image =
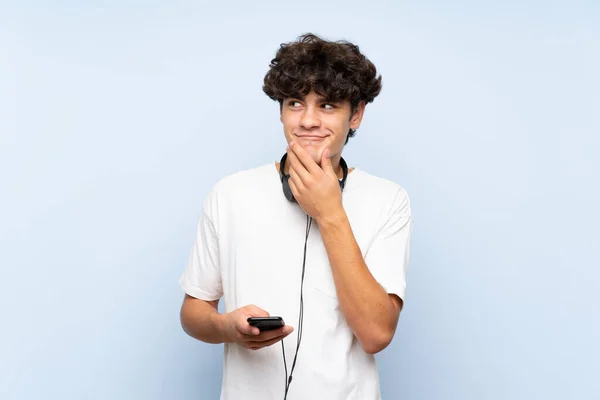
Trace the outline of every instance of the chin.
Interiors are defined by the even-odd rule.
[[[323,152],[325,148],[326,147],[318,146],[307,145],[303,146],[303,147],[316,163],[320,165]]]

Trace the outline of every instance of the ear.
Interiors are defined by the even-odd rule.
[[[350,122],[350,128],[355,130],[359,128],[362,121],[362,120],[366,106],[366,103],[362,100],[357,106],[355,111],[351,117]]]

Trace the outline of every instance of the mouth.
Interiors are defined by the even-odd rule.
[[[326,136],[314,135],[295,135],[298,139],[315,140],[321,140],[326,138]]]

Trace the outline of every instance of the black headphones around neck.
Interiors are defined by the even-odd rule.
[[[285,163],[287,159],[287,153],[285,153],[281,159],[279,172],[282,185],[283,192],[285,196],[289,201],[293,202],[297,202],[294,197],[288,181],[291,175],[287,174],[284,174]],[[343,172],[343,176],[341,180],[339,180],[340,187],[343,191],[345,185],[348,174],[348,168],[346,163],[344,159],[340,156],[340,165]]]

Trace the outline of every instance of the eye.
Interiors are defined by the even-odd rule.
[[[300,106],[300,102],[296,100],[290,100],[288,103],[289,106],[294,107],[298,107]]]
[[[327,103],[323,105],[323,107],[330,110],[335,108],[335,106],[331,104]]]

